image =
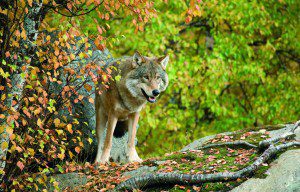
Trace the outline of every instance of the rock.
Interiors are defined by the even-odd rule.
[[[225,132],[223,133],[212,135],[207,136],[199,139],[193,142],[186,146],[182,149],[180,150],[181,152],[190,150],[194,150],[198,148],[202,147],[205,142],[215,137],[217,136],[215,135],[230,135],[234,133],[232,132]]]
[[[156,167],[143,166],[137,169],[132,171],[126,172],[122,175],[126,176],[130,176],[131,177],[141,175],[147,173],[151,173],[156,171],[157,169],[157,167]]]
[[[277,130],[273,130],[269,132],[271,133],[269,134],[271,138],[280,136],[287,132],[288,132],[293,128],[294,124],[287,124],[285,127]]]
[[[233,189],[232,192],[243,192],[245,191],[250,192],[254,192],[258,191],[263,192],[270,192],[268,191],[277,192],[283,192],[281,191],[289,192],[293,192],[300,191],[300,149],[295,150],[290,150],[283,153],[280,157],[270,164],[270,168],[267,172],[268,176],[264,179],[252,178],[246,181],[239,186]],[[294,124],[287,124],[284,128],[276,130],[270,131],[270,136],[271,138],[280,136],[288,132],[293,128]],[[300,140],[300,128],[298,127],[295,131],[296,136],[296,140]]]
[[[68,187],[70,189],[72,189],[78,186],[85,185],[88,181],[87,175],[83,174],[76,173],[72,173],[58,174],[51,177],[55,179],[55,181],[59,183],[59,187],[60,189],[64,189]],[[47,189],[49,191],[55,191],[53,186],[54,185],[49,183]]]
[[[271,192],[293,192],[300,191],[300,149],[295,150],[290,150],[285,152],[276,160],[270,164],[270,168],[267,172],[268,176],[264,179],[254,178],[249,179],[231,191],[236,192]],[[207,141],[215,137],[217,135],[210,135],[212,136],[207,136],[193,142],[182,149],[181,151],[184,151],[196,149],[200,147]],[[271,138],[277,137],[283,135],[291,130],[294,126],[294,124],[287,124],[286,126],[280,129],[276,130],[268,131]],[[296,136],[295,139],[300,141],[300,128],[298,127],[295,131]],[[220,134],[224,135],[229,135],[234,133],[232,132],[228,132]]]
[[[284,153],[276,160],[270,164],[270,168],[268,171],[268,175],[265,179],[252,178],[246,181],[239,186],[233,189],[232,192],[258,192],[256,191],[263,192],[293,192],[300,191],[300,150],[299,149],[295,150],[290,150]]]

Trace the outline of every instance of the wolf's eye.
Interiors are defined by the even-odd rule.
[[[143,78],[147,80],[149,80],[149,76],[144,76]]]
[[[161,79],[161,77],[160,76],[156,76],[156,79]]]

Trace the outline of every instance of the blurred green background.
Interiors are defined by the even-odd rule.
[[[135,49],[148,56],[159,56],[169,53],[170,61],[167,71],[171,80],[168,88],[155,105],[148,104],[141,117],[138,133],[138,149],[141,157],[157,156],[172,151],[180,149],[194,140],[210,134],[240,129],[247,127],[295,121],[300,118],[300,69],[299,20],[300,2],[291,0],[264,0],[260,1],[236,0],[231,1],[223,0],[202,1],[199,6],[192,10],[189,9],[190,1],[156,1],[157,17],[145,26],[144,32],[135,33],[133,25],[128,25],[133,18],[119,16],[110,21],[110,30],[106,33],[110,43],[108,47],[115,57],[134,54]],[[79,21],[82,28],[89,35],[98,33],[92,18],[86,17],[85,21]],[[193,16],[192,21],[186,20],[187,9]]]

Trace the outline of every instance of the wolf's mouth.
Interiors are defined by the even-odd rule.
[[[156,101],[155,97],[151,97],[147,95],[145,91],[141,88],[141,90],[143,94],[147,100],[148,102],[152,103],[156,102]]]

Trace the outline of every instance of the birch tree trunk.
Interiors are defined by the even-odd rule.
[[[38,34],[38,29],[48,9],[42,9],[43,5],[43,1],[42,0],[38,2],[33,2],[32,6],[27,6],[29,13],[20,18],[23,19],[23,30],[25,30],[26,38],[21,39],[19,49],[10,51],[10,55],[16,55],[22,57],[26,56],[30,58],[31,62],[19,62],[14,59],[5,57],[5,53],[8,49],[10,40],[9,37],[14,31],[9,31],[10,25],[11,27],[13,21],[10,21],[7,16],[2,14],[1,17],[6,18],[5,22],[1,23],[0,29],[2,33],[1,40],[2,38],[1,47],[1,67],[5,68],[2,61],[5,59],[9,62],[17,66],[16,70],[13,71],[8,78],[1,77],[1,85],[4,86],[4,90],[0,92],[1,95],[6,95],[6,99],[4,101],[1,105],[5,106],[5,110],[0,111],[0,114],[4,114],[6,118],[0,120],[0,124],[3,131],[0,135],[1,146],[0,151],[0,170],[3,170],[6,164],[5,161],[7,153],[9,146],[9,138],[12,132],[8,132],[8,129],[13,129],[14,125],[14,121],[8,121],[8,117],[15,114],[19,114],[18,110],[20,106],[19,102],[22,97],[23,92],[25,84],[25,76],[28,72],[28,66],[34,61],[36,48],[35,44]],[[6,0],[1,2],[1,6],[8,7],[14,7],[14,1]],[[13,100],[15,100],[17,104],[13,105]],[[22,31],[21,27],[17,30]]]

